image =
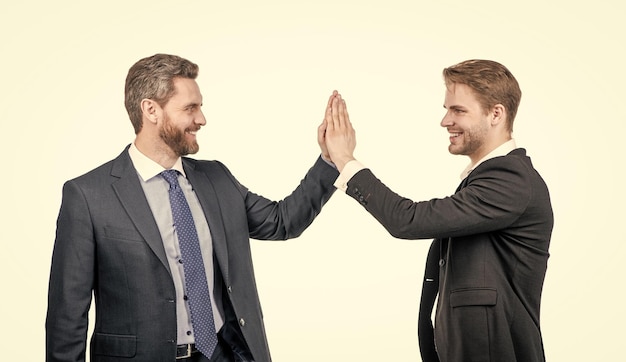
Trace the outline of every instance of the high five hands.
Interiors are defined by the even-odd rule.
[[[334,163],[338,170],[342,171],[346,163],[355,159],[353,155],[356,144],[355,132],[351,124],[345,102],[339,93],[335,90],[329,98],[323,122],[318,128],[318,142],[322,151],[322,157],[328,161]]]

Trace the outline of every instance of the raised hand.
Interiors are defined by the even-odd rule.
[[[329,107],[327,107],[324,121],[325,129],[324,137],[325,141],[326,149],[331,161],[335,164],[340,172],[348,161],[355,160],[353,155],[356,145],[356,139],[355,132],[350,121],[345,101],[337,91],[334,91],[329,100]]]
[[[320,147],[321,151],[322,158],[328,162],[332,162],[326,144],[325,135],[327,126],[325,117],[322,122],[318,128],[318,143]],[[329,98],[325,112],[325,115],[332,111],[332,105],[333,99],[339,94],[335,89]]]

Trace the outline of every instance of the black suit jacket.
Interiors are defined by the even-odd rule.
[[[176,331],[175,290],[160,234],[137,175],[126,149],[115,159],[78,178],[69,181],[64,185],[51,268],[46,326],[46,355],[49,362],[85,361],[87,318],[93,292],[95,299],[95,330],[91,340],[91,361],[114,361],[171,362],[175,361]],[[257,362],[271,361],[254,275],[249,239],[282,240],[299,236],[313,220],[334,191],[333,183],[339,173],[319,158],[293,193],[280,202],[272,201],[251,192],[237,181],[224,165],[215,161],[199,161],[183,157],[183,166],[203,208],[212,234],[215,263],[226,287],[225,293],[236,316],[226,316],[238,323],[246,343]]]
[[[347,193],[357,200],[395,237],[406,239],[435,238],[428,257],[420,313],[420,344],[423,360],[428,361],[516,361],[531,362],[545,360],[540,329],[540,299],[549,255],[548,251],[553,225],[553,216],[548,189],[523,149],[517,149],[505,156],[490,159],[477,166],[463,182],[455,194],[449,197],[421,202],[413,202],[394,193],[366,169],[359,172],[349,181]],[[434,334],[430,320],[431,309],[438,292],[438,299]]]

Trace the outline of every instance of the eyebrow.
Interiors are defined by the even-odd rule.
[[[192,103],[189,103],[185,105],[184,105],[183,109],[194,108],[194,107],[198,107],[202,106],[202,103],[190,102]]]
[[[451,107],[446,107],[445,103],[443,106],[443,108],[448,109],[448,108],[454,111],[466,111],[467,109],[467,107],[463,107],[462,105],[456,104],[449,106]]]

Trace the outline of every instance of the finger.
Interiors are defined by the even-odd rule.
[[[327,161],[332,162],[330,156],[327,145],[326,144],[326,121],[323,121],[318,128],[318,144],[320,147],[322,158]]]
[[[319,125],[318,130],[318,134],[323,135],[325,134],[327,127],[327,122],[325,120]]]
[[[333,101],[336,97],[338,95],[338,91],[334,90],[328,100],[327,106],[325,112],[324,121],[326,122],[327,126],[332,123],[332,105]]]
[[[338,92],[337,90],[334,90],[329,98],[328,102],[327,107],[328,108],[332,106],[332,100],[337,96]]]
[[[344,99],[340,99],[338,103],[338,115],[340,126],[345,129],[350,129],[351,125],[350,124],[349,115],[348,115],[346,103]]]
[[[340,110],[339,110],[341,99],[341,95],[336,95],[338,96],[333,99],[332,108],[332,129],[337,129],[341,126],[340,115],[339,116]]]
[[[334,129],[334,126],[332,117],[332,105],[334,97],[329,98],[329,103],[326,109],[325,114],[324,121],[326,130],[327,129]]]
[[[333,91],[333,93],[329,98],[327,103],[326,112],[332,105],[332,101],[334,98],[335,96]]]
[[[327,110],[331,108],[333,100],[337,97],[338,93],[338,91],[336,90],[334,90],[328,100],[327,106]]]
[[[344,123],[346,127],[350,128],[352,127],[351,124],[347,107],[345,100],[342,100],[342,110],[343,110],[342,114],[344,119]]]
[[[345,127],[346,125],[346,119],[345,115],[346,111],[345,106],[345,100],[341,99],[340,99],[338,103],[338,116],[341,127]]]
[[[325,135],[327,126],[325,121],[323,121],[318,128],[318,143],[320,143],[321,144],[325,142]]]

